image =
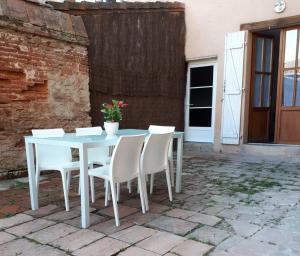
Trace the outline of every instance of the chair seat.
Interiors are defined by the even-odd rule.
[[[98,160],[100,161],[89,161],[88,164],[89,166],[94,164],[101,165],[109,165],[111,160],[111,157],[105,157],[101,159]],[[68,163],[62,167],[64,167],[64,168],[68,169],[69,165],[72,169],[72,167],[77,167],[77,169],[80,169],[80,163],[79,161],[75,161],[71,163],[71,166],[70,163]]]
[[[106,165],[107,166],[97,167],[99,168],[94,168],[89,170],[88,173],[89,176],[93,176],[101,178],[106,180],[110,178],[110,167]]]
[[[161,165],[160,167],[154,170],[148,169],[149,170],[145,169],[143,170],[144,174],[152,174],[157,173],[163,171],[167,169],[167,166],[165,165]]]
[[[111,157],[103,157],[96,161],[92,161],[88,163],[91,164],[104,165],[102,166],[106,165],[109,165],[111,161]]]
[[[66,171],[79,170],[80,168],[79,162],[77,161],[73,161],[75,162],[66,162],[60,165],[53,165],[43,166],[39,166],[40,171],[51,170]]]
[[[62,168],[66,170],[75,170],[80,169],[80,165],[79,161],[75,161],[73,162],[69,162],[62,165]]]

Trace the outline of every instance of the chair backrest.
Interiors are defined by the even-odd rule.
[[[48,145],[37,144],[35,147],[36,153],[36,160],[37,166],[41,169],[45,169],[47,170],[59,166],[64,163],[72,161],[72,157],[71,150],[69,147],[60,146]],[[63,137],[65,133],[63,129],[61,128],[57,128],[59,129],[34,129],[33,128],[32,133],[34,137],[42,138],[57,137]]]
[[[98,126],[100,127],[88,127],[80,128],[76,128],[76,136],[80,136],[97,135],[101,135],[103,131],[102,127]]]
[[[172,137],[172,133],[163,133],[159,134],[150,134],[145,143],[141,157],[141,164],[142,169],[145,174],[149,174],[164,170],[168,165],[168,150],[170,142]]]
[[[109,148],[107,145],[106,147],[88,148],[88,158],[89,162],[102,162],[104,165],[109,155]],[[103,131],[102,127],[98,126],[100,127],[92,127],[76,128],[76,136],[80,136],[97,135],[101,135]]]
[[[64,136],[65,133],[63,128],[56,128],[52,129],[32,129],[32,133],[34,137],[44,138],[55,137],[60,137]]]
[[[112,155],[111,164],[111,171],[112,179],[116,182],[124,182],[129,180],[137,176],[140,169],[140,157],[142,148],[144,141],[146,135],[135,135],[133,136],[121,136],[118,141],[115,147]]]
[[[171,133],[175,131],[175,127],[173,126],[164,126],[154,125],[150,125],[148,129],[148,131],[152,134],[169,133]]]
[[[168,133],[174,133],[175,131],[175,127],[173,126],[164,126],[154,125],[150,125],[148,129],[149,133],[153,134]],[[169,147],[168,152],[169,157],[172,157],[173,153],[173,138],[172,140],[171,138]]]

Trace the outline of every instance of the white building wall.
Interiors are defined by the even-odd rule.
[[[240,31],[240,24],[249,23],[292,16],[300,15],[300,0],[286,0],[287,9],[282,13],[275,13],[274,8],[275,0],[187,0],[180,0],[185,3],[186,11],[186,21],[187,31],[185,52],[187,60],[206,57],[207,56],[217,56],[218,67],[216,111],[215,130],[214,149],[218,151],[223,148],[220,142],[222,104],[221,103],[223,91],[224,41],[226,32]],[[129,1],[135,1],[146,2],[142,0],[126,0]],[[159,0],[163,2],[169,2],[164,0]]]

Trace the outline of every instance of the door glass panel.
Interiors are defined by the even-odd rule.
[[[287,68],[291,68],[295,67],[296,52],[297,42],[297,29],[293,29],[295,30],[290,30],[286,32],[285,51],[284,67]]]
[[[259,107],[261,106],[260,101],[260,89],[262,77],[262,75],[258,74],[255,75],[254,84],[253,101],[253,107]]]
[[[293,70],[289,70],[284,72],[283,83],[283,106],[292,106],[293,104],[293,100],[294,82],[294,72]]]
[[[190,101],[191,107],[211,107],[212,105],[212,92],[213,88],[211,87],[209,88],[201,88],[191,89],[190,92]]]
[[[298,67],[300,67],[300,37],[299,35],[298,49]],[[298,30],[298,33],[300,33],[300,30]]]
[[[264,76],[263,87],[263,107],[269,107],[270,103],[269,100],[270,102],[270,87],[271,77],[270,75],[266,75]]]
[[[211,123],[212,109],[210,108],[206,108],[208,109],[190,109],[189,118],[189,125],[192,127],[211,127]]]
[[[206,67],[201,67],[191,68],[190,71],[190,87],[198,87],[209,86],[213,86],[213,66],[204,66]]]
[[[296,87],[297,85],[296,90],[296,101],[295,105],[298,106],[300,106],[300,70],[298,70],[297,76],[297,80]]]
[[[264,71],[267,72],[271,72],[272,62],[271,64],[272,58],[272,40],[270,39],[265,39],[265,56]]]
[[[255,70],[258,71],[262,71],[262,57],[263,49],[262,51],[263,45],[263,39],[261,38],[256,38],[256,59]]]

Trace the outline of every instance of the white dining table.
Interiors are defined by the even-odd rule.
[[[132,129],[120,129],[116,136],[107,136],[105,132],[100,135],[76,136],[76,133],[67,133],[61,137],[41,138],[30,136],[25,136],[25,142],[27,163],[29,183],[31,206],[32,210],[36,210],[39,208],[36,182],[35,177],[34,145],[37,144],[64,146],[78,149],[79,151],[80,172],[81,202],[81,224],[82,228],[88,228],[90,224],[89,207],[89,197],[88,174],[88,162],[87,149],[92,148],[106,146],[112,146],[116,145],[119,136],[126,135],[133,135],[148,134],[148,130]],[[176,186],[175,190],[178,194],[181,190],[182,163],[183,143],[183,132],[174,132],[173,137],[177,142],[177,153],[176,176]]]

